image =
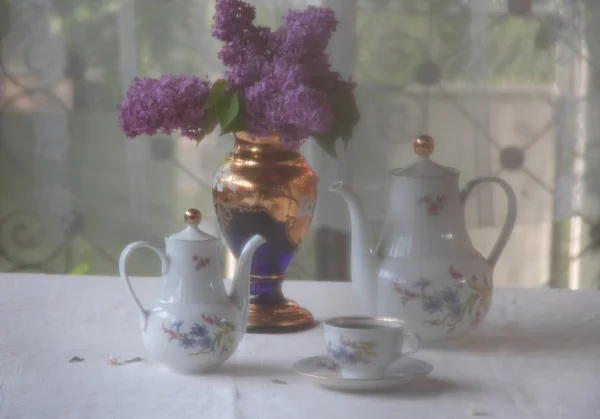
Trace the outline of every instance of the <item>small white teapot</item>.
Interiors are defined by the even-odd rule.
[[[120,274],[139,310],[144,344],[154,360],[177,372],[189,374],[208,372],[215,369],[229,358],[235,351],[244,334],[247,325],[249,301],[249,277],[252,256],[257,248],[266,241],[262,236],[255,235],[247,242],[240,255],[229,297],[226,292],[220,270],[218,254],[220,240],[198,229],[202,214],[196,209],[189,209],[185,214],[186,228],[166,239],[166,253],[146,242],[140,241],[129,244],[121,253],[119,264]],[[149,311],[144,308],[132,289],[127,273],[126,265],[129,257],[133,251],[140,248],[152,249],[160,258],[164,278],[158,299]]]

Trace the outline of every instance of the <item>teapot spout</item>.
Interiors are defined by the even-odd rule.
[[[368,313],[372,315],[376,314],[377,280],[376,282],[377,274],[378,261],[373,249],[373,239],[367,219],[361,207],[357,196],[350,186],[342,182],[336,182],[330,187],[330,191],[340,194],[345,200],[350,214],[351,234],[351,253],[350,257],[351,263],[351,277],[354,290],[356,296],[362,306]]]
[[[233,303],[241,312],[243,324],[244,331],[248,321],[249,307],[250,281],[250,274],[252,259],[255,252],[258,247],[267,241],[261,235],[255,235],[244,246],[238,259],[236,269],[234,275],[233,282],[229,297]]]

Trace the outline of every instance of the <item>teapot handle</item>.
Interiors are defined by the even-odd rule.
[[[460,200],[464,203],[470,194],[477,185],[484,183],[495,183],[502,187],[507,197],[507,214],[500,234],[496,242],[493,247],[487,260],[490,266],[494,267],[503,251],[510,237],[516,222],[517,210],[517,205],[516,196],[510,185],[505,181],[496,177],[482,177],[469,181],[460,194]]]
[[[137,241],[126,246],[121,253],[119,263],[119,268],[120,276],[124,281],[130,294],[139,310],[141,318],[141,325],[142,331],[145,331],[147,326],[149,313],[142,305],[132,287],[127,272],[127,262],[133,251],[142,248],[146,248],[154,251],[160,259],[161,263],[162,276],[167,272],[168,266],[168,260],[164,252],[144,241]]]

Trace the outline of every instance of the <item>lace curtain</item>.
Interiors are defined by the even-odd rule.
[[[289,274],[297,279],[348,280],[348,218],[344,204],[326,190],[336,179],[351,181],[364,203],[375,231],[380,231],[387,207],[387,169],[412,163],[411,137],[425,131],[436,138],[435,160],[461,170],[461,184],[476,176],[500,176],[514,187],[519,203],[518,225],[495,273],[499,286],[595,288],[600,281],[599,166],[600,132],[598,117],[600,83],[600,31],[591,22],[600,20],[600,5],[588,0],[324,0],[320,1],[254,0],[260,23],[276,26],[287,9],[314,3],[334,8],[341,24],[329,47],[335,68],[359,82],[357,92],[362,118],[349,149],[336,162],[309,142],[302,149],[320,178],[319,202],[311,231]],[[185,138],[159,136],[126,140],[117,127],[116,106],[132,77],[187,72],[216,78],[222,69],[216,55],[220,45],[209,36],[214,6],[213,0],[0,0],[0,270],[114,275],[120,249],[130,241],[144,239],[162,246],[163,237],[181,228],[184,208],[197,206],[204,214],[203,228],[220,235],[210,198],[211,178],[232,145],[232,138],[212,136],[197,146]],[[505,203],[500,191],[491,188],[478,191],[467,205],[467,223],[475,245],[484,253],[492,247],[504,217]],[[156,275],[159,263],[143,253],[134,257],[136,275]],[[224,249],[224,266],[230,271],[234,262]]]

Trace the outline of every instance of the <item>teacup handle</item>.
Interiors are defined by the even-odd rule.
[[[398,354],[398,358],[409,356],[417,352],[419,348],[419,341],[418,337],[411,333],[404,333],[403,345],[403,347],[406,342],[406,338],[412,339],[413,345],[412,343],[411,348],[410,348],[405,352],[402,351],[403,348],[400,348],[400,352]]]
[[[127,274],[127,262],[133,251],[142,248],[146,248],[154,251],[159,256],[161,263],[161,274],[164,275],[168,269],[168,261],[167,257],[163,251],[155,247],[144,241],[137,241],[126,246],[121,253],[119,263],[119,268],[120,276],[124,281],[130,294],[139,310],[141,318],[141,327],[142,331],[145,331],[147,326],[149,313],[143,306],[139,300],[133,289]]]

